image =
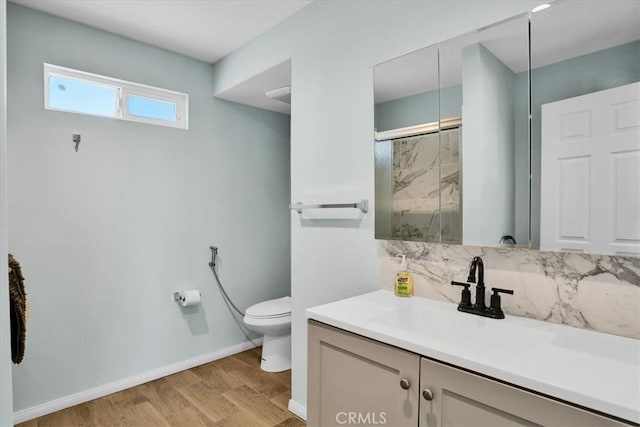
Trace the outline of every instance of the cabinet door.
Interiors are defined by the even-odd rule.
[[[582,427],[591,426],[598,427],[627,425],[615,420],[524,390],[422,357],[420,383],[421,390],[420,415],[420,427],[450,427],[471,426],[475,427],[520,426],[578,426]],[[429,401],[422,393],[428,389],[433,397]]]
[[[416,354],[374,341],[313,321],[309,321],[308,338],[308,364],[307,422],[309,426],[365,425],[416,426],[418,421],[418,401],[420,357]]]

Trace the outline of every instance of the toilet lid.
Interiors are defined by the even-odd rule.
[[[257,318],[265,318],[280,317],[288,315],[291,313],[291,298],[288,296],[280,298],[266,301],[251,306],[247,309],[245,314],[250,317]]]

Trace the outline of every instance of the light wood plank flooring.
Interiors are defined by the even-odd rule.
[[[290,394],[291,372],[269,373],[260,370],[260,347],[184,371],[129,389],[88,402],[20,424],[19,427],[72,426],[193,426],[284,427],[302,427],[306,424],[287,410]]]

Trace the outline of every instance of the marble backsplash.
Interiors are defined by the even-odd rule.
[[[502,300],[503,310],[508,314],[521,316],[633,338],[640,339],[640,258],[631,257],[551,252],[543,252],[531,249],[476,247],[419,242],[393,241],[381,241],[382,288],[391,290],[401,261],[396,255],[406,254],[408,258],[408,269],[414,273],[415,295],[455,303],[459,303],[461,288],[450,285],[451,280],[466,281],[470,261],[475,256],[481,256],[484,260],[488,303],[491,286],[515,290],[513,295],[503,295]]]

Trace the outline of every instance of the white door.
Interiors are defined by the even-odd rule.
[[[611,254],[640,254],[640,82],[543,105],[542,110],[541,219],[541,249]]]

